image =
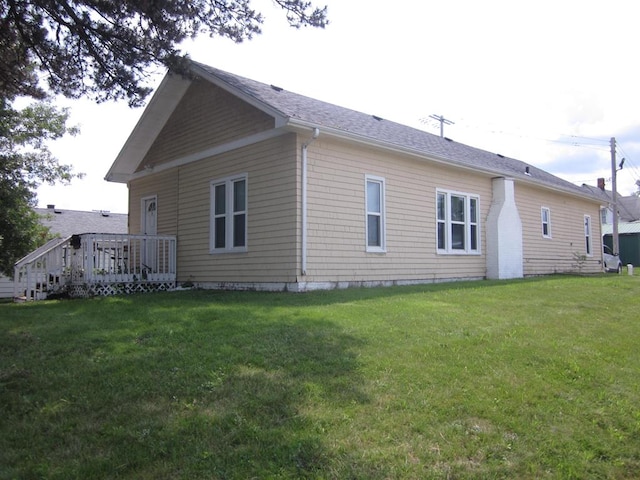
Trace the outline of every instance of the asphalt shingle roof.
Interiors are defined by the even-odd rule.
[[[279,112],[282,116],[322,128],[343,132],[365,140],[374,141],[387,146],[412,151],[418,154],[446,161],[452,164],[524,180],[573,193],[581,196],[595,198],[591,192],[525,162],[466,145],[411,127],[291,92],[284,89],[232,74],[195,61],[196,73],[198,68],[202,70],[268,107]]]
[[[41,223],[50,229],[50,233],[65,237],[76,234],[91,233],[107,233],[124,234],[128,233],[128,215],[96,211],[81,211],[50,208],[37,208],[33,210],[41,216]]]

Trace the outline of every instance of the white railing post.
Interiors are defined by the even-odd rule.
[[[18,299],[23,298],[27,301],[45,297],[48,292],[58,290],[65,274],[64,268],[66,260],[65,249],[71,237],[52,239],[14,264],[14,298]]]

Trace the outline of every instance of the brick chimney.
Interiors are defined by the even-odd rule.
[[[605,190],[605,179],[603,178],[598,178],[597,181],[597,187],[603,191]]]

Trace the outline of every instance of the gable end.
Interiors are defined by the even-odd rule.
[[[273,118],[220,88],[204,80],[196,79],[191,85],[137,168],[138,172],[145,168],[152,167],[198,152],[252,135],[272,129],[275,122]]]

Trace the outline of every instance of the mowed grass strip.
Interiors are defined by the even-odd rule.
[[[96,479],[299,478],[335,479],[516,478],[637,478],[640,473],[640,278],[611,275],[592,277],[554,277],[507,282],[483,282],[319,292],[305,294],[195,291],[25,304],[0,304],[0,478]]]

